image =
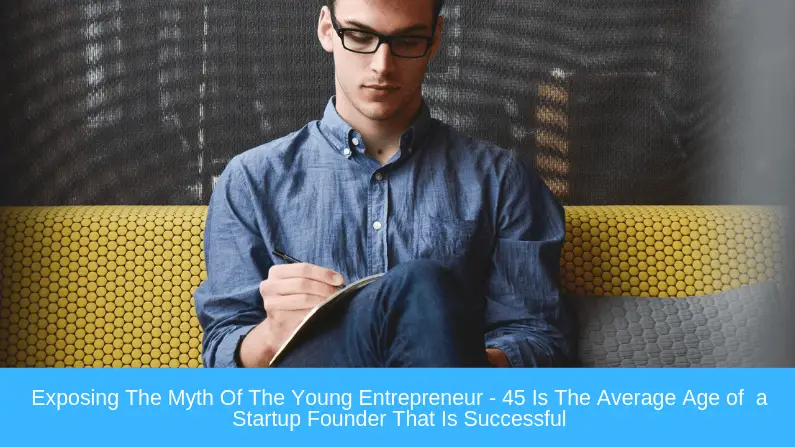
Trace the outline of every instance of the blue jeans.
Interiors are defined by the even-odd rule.
[[[398,265],[377,281],[360,290],[348,301],[337,306],[321,319],[275,366],[284,367],[480,367],[489,366],[485,353],[484,328],[484,299],[472,296],[460,287],[452,273],[434,261],[420,260]]]

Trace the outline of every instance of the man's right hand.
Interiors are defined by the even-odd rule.
[[[240,360],[243,367],[266,367],[280,347],[293,332],[309,311],[338,291],[337,287],[343,284],[344,280],[339,273],[322,267],[305,263],[275,265],[269,270],[268,279],[261,282],[259,288],[267,318],[250,332],[243,341],[240,350]]]

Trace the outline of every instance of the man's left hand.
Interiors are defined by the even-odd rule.
[[[500,349],[490,348],[486,350],[488,360],[493,366],[500,367],[510,367],[510,363],[507,357]]]

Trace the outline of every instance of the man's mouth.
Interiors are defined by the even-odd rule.
[[[363,87],[367,88],[380,91],[393,91],[399,89],[399,87],[394,85],[380,84],[376,85],[366,85]]]

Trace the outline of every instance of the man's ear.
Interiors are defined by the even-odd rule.
[[[440,46],[443,27],[444,17],[438,16],[435,33],[434,32],[434,37],[430,51],[430,58],[433,58],[436,54]]]
[[[333,53],[333,37],[335,32],[331,23],[330,11],[327,6],[323,6],[321,10],[319,19],[317,33],[320,43],[324,50],[330,53]]]

